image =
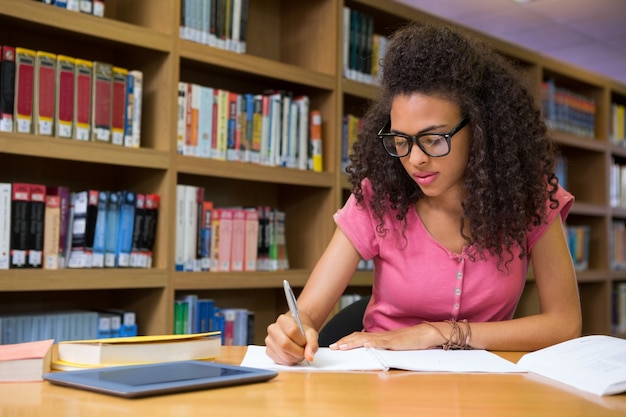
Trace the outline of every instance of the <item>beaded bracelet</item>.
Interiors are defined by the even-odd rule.
[[[446,342],[441,345],[444,350],[455,349],[460,349],[464,350],[471,349],[470,343],[471,333],[471,328],[469,323],[466,319],[459,321],[453,319],[443,321],[447,323],[452,327],[451,333],[448,339],[439,328],[427,321],[422,322],[436,329]],[[460,324],[461,323],[465,324],[466,328],[465,331]]]

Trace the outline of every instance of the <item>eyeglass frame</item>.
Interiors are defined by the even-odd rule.
[[[390,120],[381,128],[377,135],[383,145],[383,147],[390,156],[398,158],[402,158],[410,154],[414,144],[416,144],[422,152],[431,157],[442,157],[448,155],[451,150],[451,138],[469,123],[469,119],[465,116],[460,122],[447,133],[433,133],[427,132],[412,136],[402,133],[383,132],[386,128],[390,127]],[[448,148],[447,152],[437,155],[433,155],[426,150],[419,140],[422,136],[437,136],[442,137],[446,141]],[[384,137],[397,137],[399,136],[407,140],[409,145],[408,148],[407,153],[403,155],[392,154],[386,147],[384,143]]]

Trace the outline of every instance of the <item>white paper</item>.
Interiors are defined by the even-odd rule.
[[[610,395],[626,391],[626,340],[609,336],[593,335],[573,339],[523,356],[517,365],[524,370],[541,375],[597,395]]]
[[[426,350],[396,351],[360,348],[345,351],[320,348],[310,364],[303,362],[293,366],[278,365],[266,355],[264,346],[250,345],[240,365],[251,367],[284,371],[326,372],[331,371],[377,371],[391,369],[432,372],[456,372],[460,373],[477,372],[503,373],[522,372],[514,363],[504,359],[493,353],[483,350],[447,350],[438,349]]]

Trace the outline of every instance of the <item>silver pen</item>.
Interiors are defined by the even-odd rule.
[[[304,329],[300,318],[299,311],[297,305],[295,296],[292,290],[288,281],[283,279],[283,285],[285,294],[290,311],[291,314],[295,320],[302,334],[305,335]]]

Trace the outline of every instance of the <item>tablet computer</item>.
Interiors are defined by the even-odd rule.
[[[187,391],[213,388],[259,382],[270,380],[277,375],[275,371],[210,362],[189,360],[185,361],[109,367],[63,372],[53,372],[44,374],[44,379],[54,384],[83,389],[116,396],[132,398],[166,394]]]

